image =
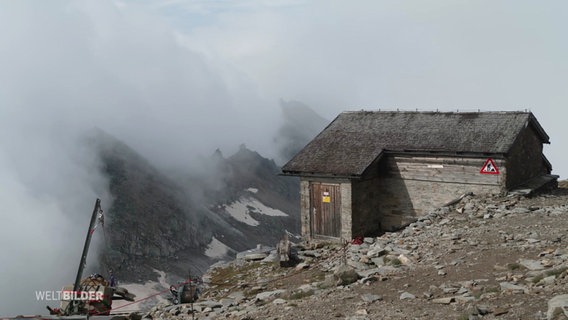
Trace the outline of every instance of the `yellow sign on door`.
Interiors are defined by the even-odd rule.
[[[330,203],[331,201],[330,197],[329,192],[325,191],[324,193],[323,191],[322,202],[325,203]]]

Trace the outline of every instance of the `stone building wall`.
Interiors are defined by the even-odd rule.
[[[487,160],[486,158],[393,156],[387,158],[381,166],[384,173],[377,181],[379,188],[378,212],[381,216],[380,221],[382,230],[388,231],[397,229],[413,221],[418,217],[459,197],[465,193],[470,192],[477,194],[501,194],[504,190],[503,182],[507,173],[502,159],[493,159],[500,172],[496,174],[481,174],[480,171]]]
[[[341,196],[341,238],[344,240],[349,241],[353,238],[352,229],[352,223],[353,219],[352,212],[353,214],[352,197],[352,185],[350,181],[345,181],[340,184]]]
[[[540,149],[536,148],[540,143],[532,130],[522,134],[511,155],[516,163],[510,164],[504,159],[493,159],[500,174],[481,174],[480,171],[488,158],[458,157],[437,157],[402,155],[390,155],[384,158],[372,168],[367,179],[348,179],[301,178],[301,228],[303,236],[311,236],[310,217],[310,181],[339,184],[341,192],[341,238],[349,240],[356,236],[374,236],[383,231],[392,231],[410,223],[418,217],[455,199],[470,191],[477,195],[502,194],[507,191],[507,185],[525,181],[528,177],[541,174],[546,170]],[[523,152],[534,148],[534,152]]]
[[[508,173],[506,183],[507,188],[512,189],[533,178],[541,175],[550,173],[547,167],[546,167],[542,152],[543,146],[541,141],[532,127],[529,126],[519,135],[507,157],[507,171]]]
[[[381,226],[381,216],[380,212],[381,196],[380,182],[376,179],[358,180],[352,180],[352,190],[353,212],[357,213],[352,215],[352,232],[354,236],[377,236],[380,234]]]

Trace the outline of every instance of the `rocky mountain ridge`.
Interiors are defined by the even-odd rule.
[[[270,256],[261,261],[249,261],[242,259],[214,266],[207,274],[209,285],[200,302],[191,305],[158,305],[145,314],[146,318],[189,319],[194,311],[199,318],[216,319],[283,319],[292,314],[299,319],[559,319],[568,319],[568,245],[565,236],[568,230],[568,189],[561,188],[549,193],[528,197],[503,197],[469,196],[457,204],[435,210],[399,232],[385,234],[376,238],[366,238],[343,246],[332,243],[297,243],[299,264],[291,268],[281,268]]]
[[[106,275],[112,269],[116,277],[125,282],[143,283],[149,280],[157,280],[156,270],[166,273],[172,282],[189,274],[202,274],[211,264],[220,259],[231,259],[237,252],[254,247],[258,244],[271,245],[285,233],[296,235],[299,231],[299,186],[297,178],[279,176],[280,168],[277,163],[242,145],[235,154],[225,157],[218,149],[209,157],[196,157],[187,161],[187,166],[175,168],[158,168],[125,143],[100,129],[93,129],[84,136],[81,144],[100,161],[98,171],[108,182],[107,188],[112,199],[103,199],[106,220],[105,237],[98,265],[89,268]],[[282,117],[276,137],[271,137],[277,161],[286,161],[326,125],[327,121],[302,102],[280,100]]]
[[[113,269],[118,278],[127,282],[141,282],[157,278],[155,270],[165,271],[173,278],[181,278],[188,273],[200,274],[218,259],[235,257],[236,252],[254,247],[259,243],[272,244],[285,232],[298,233],[299,211],[296,205],[299,201],[298,183],[292,178],[278,176],[280,169],[274,161],[265,158],[242,145],[234,155],[226,158],[218,151],[204,161],[198,174],[193,174],[190,170],[174,175],[159,170],[126,144],[101,130],[94,130],[86,142],[99,154],[102,174],[108,177],[110,193],[113,197],[112,205],[106,209],[105,247],[100,255],[104,270]]]

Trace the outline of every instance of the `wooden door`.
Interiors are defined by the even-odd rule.
[[[316,182],[310,182],[310,189],[311,223],[311,231],[313,236],[335,237],[339,238],[341,233],[341,203],[340,184],[328,184]]]

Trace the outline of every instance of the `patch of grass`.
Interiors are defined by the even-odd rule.
[[[531,279],[531,281],[533,284],[537,284],[538,283],[544,278],[544,274],[541,274]]]
[[[297,300],[302,299],[306,297],[312,296],[314,294],[314,290],[309,290],[307,291],[298,291],[293,293],[289,296],[289,300]]]
[[[546,277],[553,276],[557,277],[559,276],[568,270],[568,267],[563,267],[555,269],[549,270],[548,270],[543,273],[539,274],[539,275],[532,278],[531,281],[534,284],[536,284],[543,280]]]
[[[211,278],[211,282],[215,285],[220,289],[223,289],[231,287],[235,285],[240,281],[244,280],[246,281],[248,279],[243,279],[243,275],[248,275],[250,271],[258,268],[262,264],[259,262],[252,262],[239,266],[231,265],[225,268],[221,268],[217,269],[212,273]]]
[[[549,319],[559,319],[559,315],[560,317],[562,313],[563,313],[562,308],[556,308],[553,313],[551,318]]]
[[[513,271],[522,268],[522,266],[518,263],[511,263],[507,264],[507,266],[508,269]]]
[[[398,258],[397,258],[395,258],[391,260],[390,259],[389,263],[394,266],[398,266],[397,267],[403,264],[402,263]]]
[[[496,293],[500,292],[500,287],[496,286],[490,286],[485,288],[484,293]]]
[[[264,288],[260,287],[255,287],[257,288],[253,288],[244,291],[244,295],[247,297],[252,297],[261,292],[265,291]]]
[[[331,288],[335,286],[333,282],[331,281],[322,281],[317,284],[317,288],[323,290]]]
[[[500,292],[500,287],[496,286],[489,286],[487,287],[483,287],[482,289],[476,290],[473,294],[474,298],[477,300],[481,299],[481,297],[485,294],[486,294],[490,295],[495,293],[495,294]]]
[[[311,279],[313,280],[311,281],[317,282],[324,281],[326,276],[326,273],[322,271],[318,271],[313,273]]]
[[[481,291],[476,291],[473,296],[474,296],[475,299],[478,300],[480,299],[482,294],[484,293],[480,290]]]
[[[469,315],[468,313],[464,313],[460,315],[457,319],[458,320],[469,320]]]
[[[549,270],[545,272],[546,276],[555,276],[557,277],[563,273],[567,270],[568,270],[568,267],[561,267],[561,268]]]

